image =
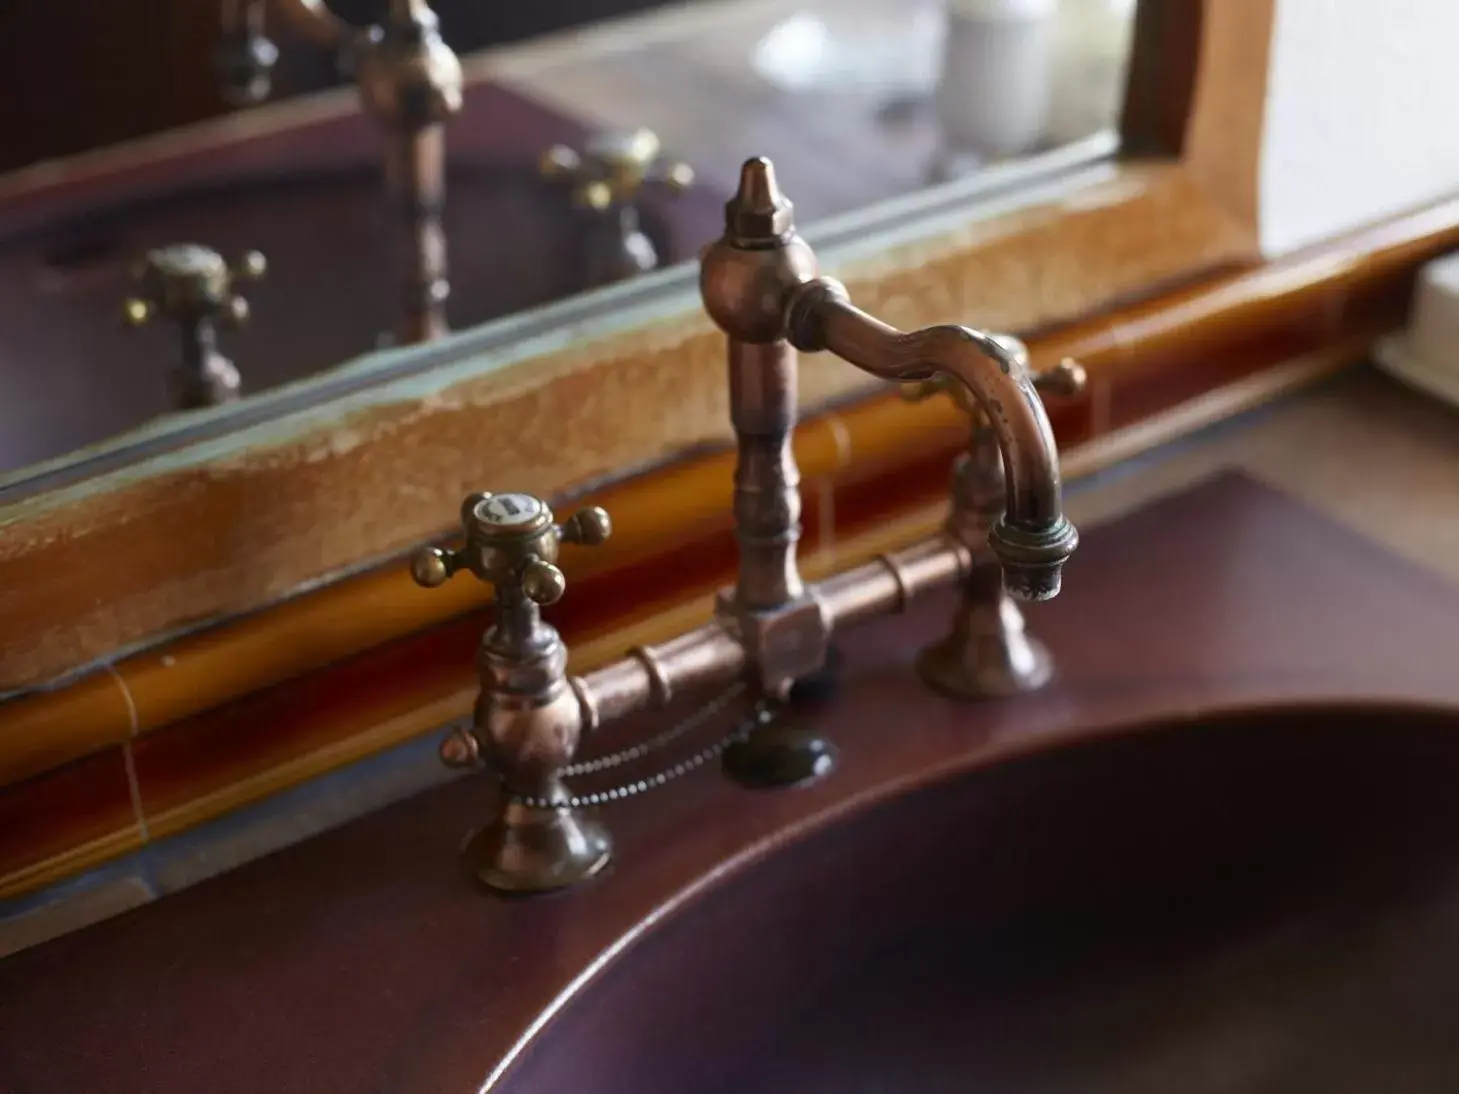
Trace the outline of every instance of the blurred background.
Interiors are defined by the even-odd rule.
[[[0,7],[0,64],[8,91],[0,100],[0,171],[174,128],[233,110],[219,92],[211,57],[219,26],[219,6],[206,0],[149,0],[143,5],[106,0],[9,0]],[[784,22],[764,44],[760,68],[769,80],[804,85],[842,81],[885,85],[889,92],[927,90],[937,74],[935,65],[948,9],[955,15],[1052,17],[1055,76],[1065,85],[1081,81],[1090,94],[1062,101],[1062,107],[1090,118],[1107,109],[1118,74],[1108,70],[1121,61],[1134,0],[951,0],[948,4],[915,0],[784,3]],[[653,8],[683,10],[726,5],[660,0],[549,0],[520,4],[481,0],[434,0],[444,38],[462,55]],[[277,101],[344,83],[331,49],[296,40],[281,51],[271,98]],[[329,0],[329,8],[351,23],[367,26],[382,19],[388,0]],[[1082,126],[1066,116],[1057,120],[1065,134]],[[746,10],[767,6],[748,0]]]

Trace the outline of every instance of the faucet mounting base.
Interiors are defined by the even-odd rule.
[[[992,604],[963,604],[951,634],[922,650],[916,666],[923,681],[942,694],[959,699],[998,698],[1035,691],[1046,685],[1053,676],[1053,658],[1044,646],[1026,632],[1022,613],[1006,594]]]
[[[506,893],[525,894],[553,891],[576,884],[598,873],[610,861],[612,850],[611,838],[603,825],[575,810],[539,808],[508,801],[493,820],[470,835],[462,851],[463,863],[475,878],[490,889]]]

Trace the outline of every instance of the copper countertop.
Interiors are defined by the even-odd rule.
[[[711,777],[687,780],[611,815],[619,852],[610,874],[583,889],[542,901],[502,901],[479,894],[451,866],[460,834],[479,816],[484,784],[468,779],[427,793],[146,908],[18,955],[0,965],[0,1083],[6,1090],[474,1091],[537,1020],[592,965],[679,903],[712,898],[716,880],[781,843],[909,787],[1071,740],[1232,708],[1357,698],[1459,709],[1459,679],[1446,652],[1459,648],[1459,597],[1449,585],[1246,477],[1227,475],[1093,531],[1071,565],[1062,598],[1029,614],[1063,665],[1059,682],[1038,697],[964,706],[934,697],[917,685],[909,664],[918,645],[941,630],[950,604],[944,596],[848,636],[841,694],[813,716],[841,746],[842,762],[832,777],[800,793],[756,794]]]

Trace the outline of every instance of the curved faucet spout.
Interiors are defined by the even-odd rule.
[[[786,314],[787,333],[792,344],[804,351],[826,350],[883,379],[898,381],[924,379],[939,372],[963,384],[983,409],[996,434],[1004,460],[1007,492],[1007,514],[990,535],[990,544],[1003,567],[1008,592],[1023,599],[1041,600],[1053,597],[1059,591],[1061,566],[1077,546],[1077,534],[1063,514],[1058,454],[1051,427],[1028,369],[1026,352],[1017,340],[961,326],[943,324],[906,334],[854,307],[841,284],[829,278],[814,278],[792,291]]]

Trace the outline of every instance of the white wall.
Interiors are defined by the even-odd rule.
[[[1459,191],[1459,0],[1277,0],[1260,179],[1261,240],[1267,254],[1281,253]]]

